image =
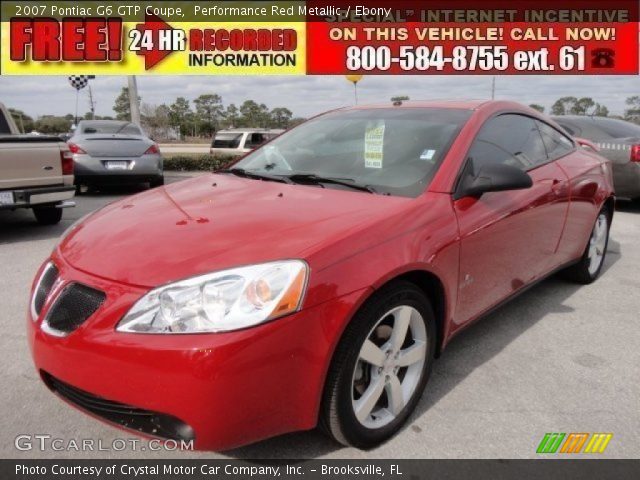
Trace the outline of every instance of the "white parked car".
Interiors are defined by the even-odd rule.
[[[217,131],[211,143],[210,153],[216,155],[240,155],[250,152],[264,143],[281,134],[285,130],[279,129],[245,128],[235,128]]]

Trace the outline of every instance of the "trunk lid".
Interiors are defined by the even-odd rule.
[[[71,142],[76,144],[92,157],[117,158],[125,158],[138,157],[142,156],[153,143],[151,140],[142,137],[123,134],[95,134],[93,135],[85,135],[76,141],[72,138]]]

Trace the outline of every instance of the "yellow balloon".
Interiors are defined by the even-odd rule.
[[[345,75],[345,78],[349,81],[355,84],[361,80],[363,76],[364,75]]]

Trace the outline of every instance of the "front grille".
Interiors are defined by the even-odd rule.
[[[47,298],[59,274],[58,270],[53,263],[49,263],[45,268],[36,287],[34,294],[33,306],[36,314],[40,314]]]
[[[106,297],[104,293],[84,285],[75,283],[71,283],[64,288],[49,311],[47,315],[45,323],[51,329],[64,334],[72,332],[88,319],[102,304]]]
[[[192,428],[188,425],[175,417],[105,399],[89,393],[67,384],[43,371],[41,375],[46,385],[53,391],[80,408],[96,415],[108,421],[127,428],[158,437],[175,440],[193,440],[195,436]]]

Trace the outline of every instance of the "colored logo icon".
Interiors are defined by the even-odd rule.
[[[594,454],[599,454],[604,453],[613,435],[612,433],[568,433],[546,433],[543,438],[538,447],[535,453],[542,454],[549,454],[562,453],[575,454],[579,453]]]

